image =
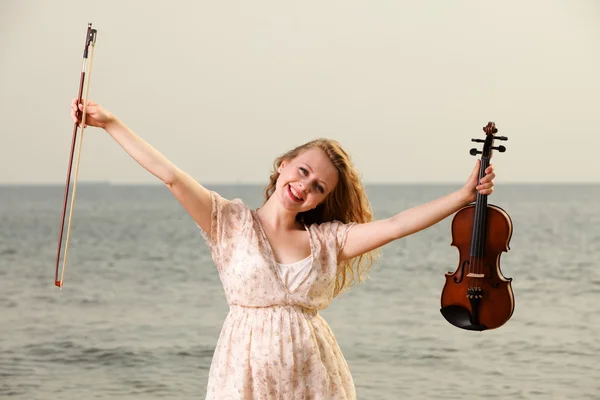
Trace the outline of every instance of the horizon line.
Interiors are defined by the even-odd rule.
[[[362,183],[366,186],[371,185],[391,186],[392,185],[418,185],[422,186],[431,185],[463,185],[465,182],[455,181],[448,181],[444,182],[434,181],[368,181]],[[136,181],[124,182],[105,180],[78,180],[77,185],[94,185],[117,186],[164,186],[164,183],[158,182],[152,182]],[[540,182],[520,181],[505,181],[496,184],[505,185],[533,185],[537,186],[548,185],[600,185],[600,181],[544,181]],[[266,186],[268,183],[246,181],[217,181],[213,182],[199,182],[204,186]],[[0,182],[0,186],[65,186],[65,182]]]

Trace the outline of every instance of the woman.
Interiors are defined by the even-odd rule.
[[[333,334],[318,311],[326,308],[341,291],[360,281],[372,263],[377,249],[390,242],[422,230],[442,220],[474,200],[477,192],[491,195],[495,176],[492,165],[487,168],[485,177],[478,183],[479,160],[467,182],[461,189],[431,202],[402,212],[390,218],[374,221],[359,177],[346,152],[334,140],[320,139],[304,144],[277,158],[266,192],[266,200],[259,209],[249,209],[240,199],[228,200],[202,186],[134,133],[116,117],[91,100],[87,105],[85,125],[104,128],[138,163],[165,183],[196,223],[208,245],[222,282],[230,309],[223,326],[212,361],[206,399],[356,399],[352,376]],[[74,121],[80,123],[77,111],[84,108],[73,99],[71,114]]]

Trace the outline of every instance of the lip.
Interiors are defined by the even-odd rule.
[[[291,186],[289,183],[287,186],[287,191],[289,196],[294,202],[299,203],[301,203],[305,200],[300,200],[295,197],[291,191]]]

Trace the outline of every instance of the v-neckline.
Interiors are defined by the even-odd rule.
[[[310,254],[311,261],[309,269],[306,275],[296,287],[294,290],[290,290],[283,280],[279,270],[277,267],[277,262],[275,258],[271,244],[259,218],[258,213],[258,209],[253,209],[251,213],[258,227],[263,240],[265,241],[268,254],[270,259],[269,265],[272,272],[275,276],[278,282],[285,292],[290,295],[296,292],[304,283],[312,273],[314,268],[314,249],[312,236],[310,232],[310,228],[303,223],[304,228],[308,235],[309,240]]]

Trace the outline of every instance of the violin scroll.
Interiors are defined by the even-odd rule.
[[[473,157],[479,154],[482,154],[482,157],[491,158],[492,154],[492,150],[496,150],[500,152],[506,152],[506,147],[501,145],[497,146],[493,146],[494,140],[506,141],[509,139],[505,136],[494,136],[498,131],[494,122],[490,122],[485,126],[484,125],[483,130],[486,134],[486,139],[478,139],[474,138],[470,140],[473,142],[484,143],[483,149],[484,150],[480,151],[475,148],[470,149],[470,153]]]

